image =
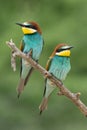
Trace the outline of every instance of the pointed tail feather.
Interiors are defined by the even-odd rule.
[[[30,76],[31,76],[32,72],[34,69],[35,68],[31,68],[28,73],[26,77],[24,83],[24,85],[25,87],[28,81]]]
[[[46,109],[47,109],[48,100],[49,99],[44,97],[39,107],[40,111],[40,114],[42,114],[42,112]]]
[[[20,96],[20,95],[24,89],[24,84],[25,80],[22,78],[20,78],[20,81],[17,89],[18,95],[18,99]]]

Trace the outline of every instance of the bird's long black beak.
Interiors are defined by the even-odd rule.
[[[75,48],[73,46],[69,46],[69,49]]]
[[[15,23],[18,25],[23,27],[24,25],[25,24],[19,23]]]
[[[70,45],[66,46],[65,45],[65,50],[68,50],[69,48],[69,50],[73,48],[73,46],[68,46]]]

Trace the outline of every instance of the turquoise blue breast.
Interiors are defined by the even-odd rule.
[[[26,53],[28,53],[32,48],[33,51],[32,58],[36,60],[38,60],[42,51],[43,44],[43,40],[42,36],[38,33],[34,33],[36,34],[28,35],[24,35],[23,40],[24,48],[23,52]]]
[[[55,55],[53,59],[52,60],[49,70],[49,72],[53,74],[54,76],[60,80],[64,80],[66,77],[66,76],[70,70],[71,68],[70,62],[70,58],[68,57],[62,57]]]

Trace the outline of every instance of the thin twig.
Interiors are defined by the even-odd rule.
[[[46,77],[48,78],[59,88],[60,92],[59,94],[62,95],[64,95],[72,101],[79,109],[86,117],[87,115],[87,107],[80,99],[80,93],[73,93],[64,86],[64,84],[60,83],[62,82],[57,79],[47,71],[40,65],[31,58],[31,56],[28,56],[21,52],[12,41],[12,40],[5,43],[12,49],[13,52],[14,50],[15,56],[19,56],[19,57],[23,58],[28,62],[36,69],[44,76],[48,76]]]
[[[12,51],[11,56],[11,66],[13,69],[13,71],[16,71],[16,56],[13,54],[16,52]]]

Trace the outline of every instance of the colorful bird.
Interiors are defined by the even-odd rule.
[[[18,25],[22,27],[23,34],[24,34],[20,48],[20,49],[23,53],[27,54],[31,53],[30,54],[33,60],[37,61],[36,62],[38,61],[42,51],[44,41],[43,43],[43,40],[42,33],[40,28],[38,24],[35,22],[23,22],[25,23],[20,24],[22,23],[15,23]],[[20,77],[20,81],[17,89],[18,93],[18,97],[19,97],[24,88],[24,87],[27,83],[27,81],[28,81],[31,74],[33,70],[33,68],[30,63],[29,63],[23,59],[21,59],[21,66]]]
[[[57,45],[52,54],[49,58],[49,59],[46,66],[46,70],[48,71],[54,76],[62,82],[66,77],[71,68],[70,61],[70,49],[73,47],[66,44],[62,43],[64,44],[61,44]],[[43,99],[39,107],[40,111],[40,115],[47,107],[48,99],[53,90],[56,88],[55,84],[53,84],[50,80],[46,78],[45,81],[45,87],[43,97]]]

